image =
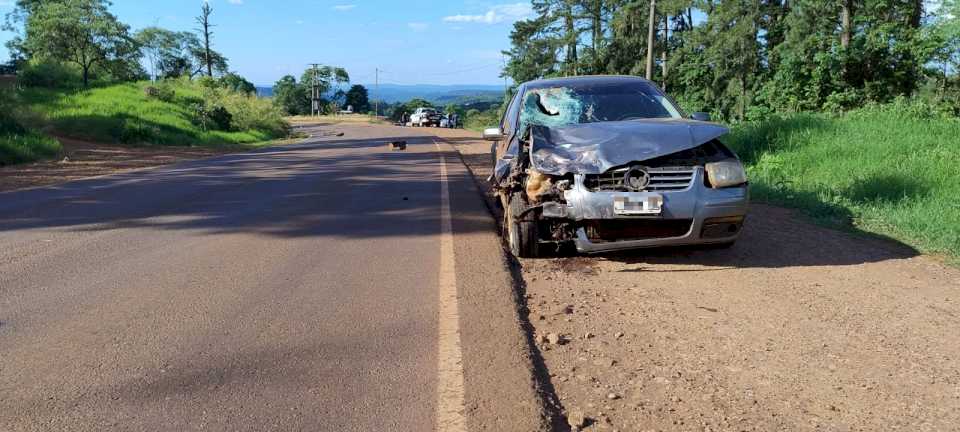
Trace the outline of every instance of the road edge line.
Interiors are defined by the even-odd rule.
[[[526,302],[526,283],[523,278],[519,261],[510,255],[501,237],[501,260],[511,280],[516,323],[518,329],[526,344],[526,363],[543,418],[545,430],[556,431],[569,430],[564,408],[550,379],[550,375],[536,342],[536,337],[533,325],[529,320],[529,309]],[[434,141],[440,140],[451,148],[471,178],[475,191],[492,219],[496,228],[501,226],[501,222],[492,199],[485,193],[483,185],[456,145],[443,137],[435,136]]]
[[[441,216],[440,255],[438,306],[438,368],[436,430],[446,432],[466,432],[464,375],[459,320],[459,311],[453,242],[453,234],[448,176],[445,157],[439,144],[434,140],[440,160],[441,203]]]

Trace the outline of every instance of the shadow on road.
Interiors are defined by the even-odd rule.
[[[271,236],[298,237],[304,236],[367,237],[434,235],[439,231],[439,161],[431,140],[420,137],[389,137],[375,139],[333,139],[177,164],[153,170],[80,181],[47,188],[0,194],[0,232],[39,228],[53,228],[73,230],[102,230],[137,227],[171,230],[198,230],[208,233],[253,232]],[[405,139],[412,145],[406,152],[390,152],[384,143],[393,139]],[[465,176],[450,174],[450,183],[473,181]]]

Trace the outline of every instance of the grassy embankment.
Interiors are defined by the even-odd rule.
[[[13,76],[2,76],[0,80],[0,166],[28,162],[36,160],[54,157],[62,150],[60,143],[54,139],[44,136],[37,132],[24,127],[17,119],[19,107],[17,100],[13,92],[14,82]]]
[[[164,97],[149,96],[146,89],[154,84],[146,82],[124,83],[86,90],[67,90],[36,88],[23,89],[14,96],[12,114],[11,124],[21,124],[24,131],[41,130],[48,134],[104,143],[139,145],[258,147],[289,134],[288,125],[277,110],[267,101],[218,89],[205,88],[196,82],[180,80],[163,83]],[[58,143],[35,132],[28,132],[16,140],[7,139],[0,146],[0,164],[22,163],[55,156],[60,150]],[[197,105],[224,106],[232,117],[232,125],[227,131],[204,126],[198,120]]]
[[[747,165],[755,198],[775,204],[800,209],[819,222],[833,227],[852,228],[892,237],[925,253],[945,255],[955,262],[960,262],[960,139],[960,119],[943,117],[909,104],[895,104],[859,110],[841,117],[804,114],[735,127],[729,141]]]

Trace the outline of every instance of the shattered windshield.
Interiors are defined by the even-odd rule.
[[[618,82],[565,87],[542,88],[529,90],[524,97],[519,123],[522,131],[532,125],[540,125],[550,127],[587,123],[656,118],[678,118],[682,117],[678,109],[661,93],[653,86],[645,82]]]

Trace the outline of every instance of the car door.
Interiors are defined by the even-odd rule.
[[[519,134],[517,132],[519,112],[525,91],[525,86],[520,86],[517,91],[516,95],[512,98],[501,120],[500,128],[503,133],[504,138],[500,141],[495,142],[491,150],[494,167],[494,172],[493,176],[496,184],[498,183],[509,173],[512,160],[517,155],[519,146]]]
[[[505,155],[512,142],[516,139],[516,133],[517,123],[522,97],[525,90],[521,85],[514,96],[511,100],[501,120],[500,127],[503,132],[505,139],[500,141],[496,142],[496,156],[498,160]]]

